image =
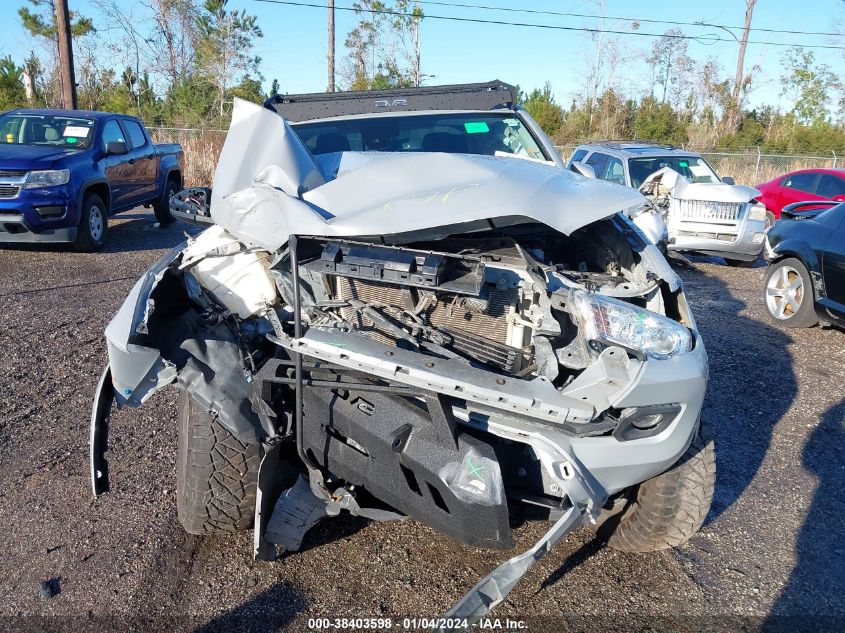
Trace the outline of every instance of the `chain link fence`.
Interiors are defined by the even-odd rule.
[[[185,159],[185,172],[183,181],[187,187],[202,186],[211,186],[217,161],[226,136],[226,130],[215,129],[174,127],[146,126],[154,142],[161,143],[179,143],[182,147]]]
[[[701,155],[712,165],[720,176],[731,176],[739,183],[753,186],[769,181],[782,174],[799,169],[816,168],[845,168],[845,154],[837,154],[834,150],[827,154],[819,153],[816,155],[767,153],[757,146],[735,150],[712,150],[698,151],[691,148],[682,148]],[[578,146],[574,145],[555,146],[566,161]]]
[[[711,150],[699,151],[689,148],[683,148],[698,153],[712,165],[720,176],[731,176],[739,183],[753,186],[771,180],[784,173],[804,168],[845,168],[845,153],[837,154],[834,150],[827,154],[808,155],[804,154],[781,154],[765,152],[758,147],[736,150]],[[220,129],[177,127],[146,126],[154,141],[161,143],[179,143],[184,150],[186,166],[185,183],[189,186],[210,186],[219,154],[226,136],[226,130]],[[567,161],[578,145],[561,145],[556,147],[563,158]]]

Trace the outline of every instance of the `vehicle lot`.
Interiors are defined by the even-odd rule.
[[[92,255],[36,248],[0,249],[0,510],[6,533],[0,544],[0,627],[47,623],[26,616],[60,616],[52,623],[84,626],[90,617],[112,619],[119,627],[142,623],[158,629],[247,630],[307,630],[309,617],[392,617],[396,629],[404,616],[437,617],[507,554],[477,550],[457,543],[418,523],[375,524],[349,517],[327,521],[308,535],[304,550],[269,565],[251,562],[251,532],[224,539],[186,536],[177,521],[175,503],[175,390],[165,390],[140,410],[125,410],[112,416],[110,464],[113,492],[92,501],[87,466],[88,419],[93,388],[107,356],[102,331],[139,275],[180,238],[185,225],[155,229],[153,214],[140,212],[114,218],[106,251]],[[577,629],[631,629],[632,620],[661,629],[738,629],[743,618],[755,627],[767,620],[774,628],[808,624],[818,631],[845,627],[845,546],[841,539],[845,508],[844,400],[845,334],[834,330],[783,331],[767,324],[760,295],[764,268],[733,269],[700,257],[691,270],[680,270],[710,355],[710,387],[704,411],[716,434],[718,478],[714,505],[702,531],[680,550],[640,555],[623,554],[601,546],[583,529],[559,545],[531,571],[493,616],[527,620],[531,630],[559,630],[562,615]],[[543,524],[527,524],[516,531],[518,552],[530,546],[544,532]],[[61,592],[49,600],[38,597],[40,581],[60,577]],[[829,617],[810,624],[808,614]]]

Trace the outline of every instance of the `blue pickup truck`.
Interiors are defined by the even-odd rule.
[[[109,215],[141,205],[152,206],[158,221],[164,225],[172,221],[168,204],[170,197],[182,188],[183,154],[179,144],[154,144],[140,120],[130,116],[92,111],[27,109],[0,113],[0,243],[31,243],[36,242],[71,243],[79,251],[97,251],[105,244]]]

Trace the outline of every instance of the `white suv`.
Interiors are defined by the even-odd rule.
[[[762,195],[754,188],[735,184],[731,177],[720,178],[712,167],[698,154],[670,146],[643,142],[596,142],[578,146],[566,166],[580,173],[587,173],[603,180],[638,189],[647,195],[665,214],[669,238],[668,249],[723,256],[730,265],[751,266],[762,250],[766,230],[769,223],[765,207],[755,199]]]

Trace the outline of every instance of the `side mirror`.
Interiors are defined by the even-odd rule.
[[[736,183],[733,177],[729,176],[725,176],[721,179],[724,184],[733,185],[737,184]]]
[[[109,141],[106,146],[106,155],[124,155],[128,153],[127,144],[123,141]]]
[[[571,164],[570,169],[575,172],[585,177],[595,179],[596,175],[595,171],[593,167],[579,161],[576,161]]]

